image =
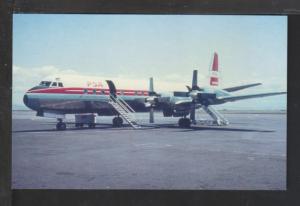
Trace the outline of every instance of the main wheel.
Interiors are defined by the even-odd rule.
[[[179,127],[185,128],[189,128],[191,124],[191,120],[188,118],[180,118],[178,122]]]
[[[56,125],[56,129],[59,130],[65,130],[66,128],[66,124],[63,122],[58,122]]]
[[[123,122],[123,119],[120,117],[116,117],[114,118],[113,119],[113,125],[114,127],[118,127],[122,126]]]

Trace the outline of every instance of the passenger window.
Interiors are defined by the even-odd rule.
[[[58,84],[59,87],[63,87],[63,85],[60,81]]]
[[[54,81],[52,84],[53,87],[56,87],[57,85],[56,81],[55,83]]]

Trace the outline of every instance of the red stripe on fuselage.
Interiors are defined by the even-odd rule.
[[[90,88],[70,87],[61,87],[57,88],[50,88],[31,90],[26,93],[37,93],[56,94],[90,94],[107,95],[110,93],[109,89]],[[144,90],[117,90],[117,95],[134,96],[132,95],[141,96],[148,96],[149,94],[149,92]]]

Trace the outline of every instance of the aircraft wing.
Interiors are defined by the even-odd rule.
[[[256,98],[270,96],[285,94],[288,92],[274,92],[272,93],[263,93],[259,94],[245,95],[234,96],[224,97],[218,98],[218,99],[223,101],[226,102],[230,102],[240,100],[254,98]]]
[[[240,85],[242,86],[231,87],[223,89],[224,90],[228,92],[232,92],[244,89],[251,87],[257,86],[262,84],[260,83],[252,83],[254,84]]]

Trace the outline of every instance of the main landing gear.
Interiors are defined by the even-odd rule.
[[[58,119],[58,123],[56,125],[56,129],[59,130],[66,130],[66,124],[61,120],[63,119]]]
[[[189,128],[191,124],[191,120],[189,118],[183,117],[185,118],[180,118],[178,122],[179,127],[185,128]]]
[[[121,117],[117,116],[118,117],[114,117],[112,121],[113,126],[116,127],[121,127],[123,124],[123,119]]]

